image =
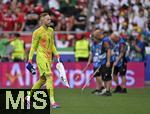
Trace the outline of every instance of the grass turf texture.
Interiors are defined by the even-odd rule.
[[[150,112],[150,88],[145,88],[143,89],[130,89],[128,90],[128,94],[113,94],[112,97],[101,96],[97,96],[93,94],[91,94],[91,90],[89,89],[84,90],[84,92],[81,92],[81,89],[57,89],[55,90],[56,96],[55,96],[57,101],[60,103],[61,107],[62,108],[57,109],[53,109],[51,110],[51,114],[149,114]]]

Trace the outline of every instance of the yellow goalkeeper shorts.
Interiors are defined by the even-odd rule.
[[[51,68],[51,63],[50,62],[43,59],[42,60],[38,61],[40,60],[37,60],[37,64],[40,75],[40,76],[44,76],[49,75],[52,73]]]

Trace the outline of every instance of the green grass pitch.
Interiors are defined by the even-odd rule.
[[[55,97],[58,103],[59,102],[61,106],[61,108],[57,109],[53,109],[51,110],[51,114],[150,114],[150,88],[144,88],[142,89],[130,89],[128,90],[128,94],[113,94],[112,97],[100,96],[96,96],[98,95],[91,94],[91,89],[85,89],[84,92],[81,92],[81,89],[56,89],[55,92]]]

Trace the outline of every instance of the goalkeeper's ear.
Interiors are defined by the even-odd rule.
[[[43,19],[44,18],[40,17],[39,23],[40,27],[43,23]]]

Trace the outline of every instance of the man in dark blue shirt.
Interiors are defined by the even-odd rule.
[[[88,64],[86,65],[90,64],[91,59],[93,61],[94,71],[94,72],[97,71],[94,76],[96,79],[96,91],[95,89],[92,93],[98,92],[97,94],[99,95],[110,96],[112,95],[110,91],[111,85],[112,76],[111,78],[112,63],[113,61],[111,54],[111,50],[112,46],[109,38],[104,36],[104,34],[103,30],[96,30],[95,32],[94,30],[93,37],[93,42],[91,46],[91,53],[89,59],[90,57]],[[102,83],[103,80],[106,90],[104,93],[101,93],[103,88]]]
[[[112,33],[110,37],[113,44],[113,47],[112,52],[114,56],[115,60],[113,64],[113,70],[114,68],[113,75],[112,73],[115,82],[117,86],[116,87],[114,91],[114,93],[127,93],[126,86],[126,72],[127,66],[126,61],[125,54],[127,50],[127,48],[125,40],[122,37],[121,39],[118,32],[113,32],[115,33]],[[122,88],[119,84],[118,79],[118,75],[119,77],[118,73],[119,73],[122,79]]]

